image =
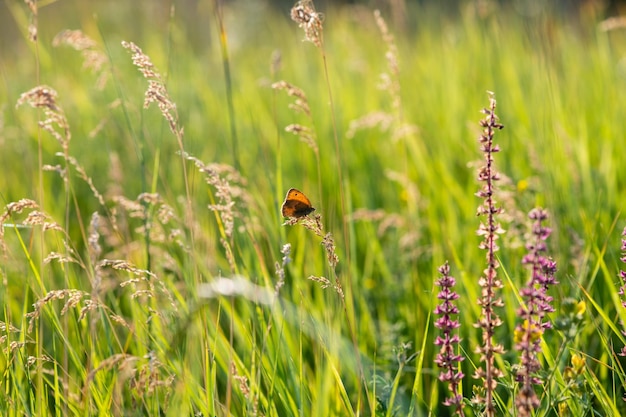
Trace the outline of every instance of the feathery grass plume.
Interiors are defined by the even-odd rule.
[[[287,219],[283,225],[291,226],[296,224],[300,224],[307,229],[311,231],[318,236],[322,238],[322,244],[326,251],[329,265],[334,269],[338,263],[339,259],[336,253],[336,249],[332,235],[330,232],[324,233],[323,226],[321,222],[321,215],[316,214],[312,216],[306,216],[297,218],[295,217]]]
[[[64,232],[63,228],[48,215],[40,211],[34,211],[29,213],[27,217],[23,222],[24,225],[33,226],[42,226],[42,231],[52,230],[60,232]],[[63,245],[67,246],[67,241],[65,241]]]
[[[151,103],[156,103],[159,109],[166,120],[172,132],[177,138],[182,151],[182,143],[183,131],[182,127],[178,127],[178,117],[176,105],[170,98],[164,80],[148,56],[144,54],[140,47],[131,42],[122,41],[122,46],[131,51],[133,64],[137,67],[147,81],[148,80],[149,86],[145,93],[144,108],[148,108]]]
[[[100,216],[97,212],[94,212],[91,217],[88,229],[87,247],[90,263],[94,268],[94,272],[91,278],[91,302],[87,309],[83,309],[81,312],[81,319],[89,311],[98,307],[102,304],[100,302],[102,290],[102,272],[100,268],[95,268],[95,266],[99,260],[102,253],[102,248],[99,242],[100,238],[99,230]],[[90,323],[90,330],[94,339],[96,336],[96,324],[98,316],[99,315],[93,314]]]
[[[272,79],[279,73],[282,68],[282,56],[281,51],[277,49],[272,52],[270,60],[270,73],[272,77]]]
[[[621,269],[618,274],[618,275],[621,280],[622,285],[621,285],[618,293],[623,307],[626,308],[626,270]],[[626,264],[626,227],[622,230],[621,250],[621,254],[620,261]],[[619,353],[620,356],[626,356],[626,346],[624,346]],[[622,330],[622,334],[626,336],[626,330]],[[625,323],[621,323],[623,328]],[[626,402],[626,393],[624,399]]]
[[[98,372],[116,367],[120,371],[119,375],[122,380],[126,380],[130,375],[136,373],[135,363],[137,363],[142,358],[124,353],[125,354],[115,354],[103,360],[93,369],[89,372],[85,380],[85,391],[93,380]]]
[[[484,363],[484,368],[478,367],[474,375],[475,379],[483,379],[484,395],[475,392],[473,403],[484,405],[486,416],[491,417],[495,416],[494,394],[497,384],[497,379],[503,375],[502,371],[496,367],[495,356],[505,353],[503,346],[494,340],[495,329],[503,324],[496,310],[504,305],[502,298],[498,294],[503,285],[497,274],[499,263],[496,257],[496,253],[499,249],[497,242],[500,234],[505,233],[495,216],[502,211],[497,205],[494,197],[495,189],[495,182],[501,178],[494,166],[494,154],[500,151],[499,145],[494,144],[495,131],[503,128],[495,112],[496,104],[494,93],[489,92],[489,107],[481,110],[486,116],[479,122],[484,131],[479,138],[480,148],[484,155],[485,165],[480,168],[478,174],[478,180],[485,183],[475,195],[483,200],[477,211],[477,216],[486,216],[486,220],[480,222],[477,234],[484,238],[478,247],[486,251],[487,266],[478,282],[481,288],[481,296],[477,303],[481,306],[481,316],[475,327],[482,329],[482,345],[476,348],[476,352],[480,354],[480,362]]]
[[[64,30],[56,35],[53,40],[52,44],[55,48],[61,45],[66,45],[80,52],[83,58],[83,68],[90,69],[95,73],[99,74],[96,86],[97,90],[101,90],[105,87],[110,71],[103,71],[103,67],[107,61],[106,55],[97,47],[97,43],[80,30]]]
[[[271,86],[273,90],[283,90],[291,97],[295,98],[294,102],[290,103],[288,107],[296,113],[301,113],[307,116],[312,126],[313,124],[313,119],[309,104],[305,92],[301,89],[283,80],[275,82]],[[319,165],[319,149],[317,143],[317,136],[314,130],[306,126],[299,124],[291,124],[285,127],[285,131],[293,134],[299,137],[301,141],[305,143],[308,147],[312,149],[315,155]]]
[[[164,366],[156,357],[155,353],[151,351],[142,357],[135,356],[127,354],[115,354],[105,359],[95,368],[90,371],[85,381],[83,392],[86,393],[96,376],[99,372],[111,369],[115,369],[118,376],[118,384],[123,384],[129,381],[129,387],[135,398],[145,400],[145,398],[154,395],[159,388],[163,388],[163,409],[167,409],[168,398],[171,393],[170,387],[174,381],[174,375],[168,373],[163,371]]]
[[[232,360],[230,368],[230,372],[234,380],[238,383],[239,389],[242,395],[246,399],[251,409],[251,416],[258,416],[258,401],[253,400],[250,386],[249,385],[248,378],[244,375],[240,374],[237,369],[236,363]]]
[[[236,217],[241,217],[241,211],[247,204],[250,199],[245,189],[246,181],[236,169],[229,165],[216,163],[206,164],[200,160],[184,152],[182,157],[193,162],[200,172],[205,174],[205,181],[215,188],[215,196],[218,200],[217,204],[212,204],[208,206],[216,215],[221,236],[220,242],[225,251],[225,255],[232,273],[237,274],[238,270],[232,246],[234,227]]]
[[[77,306],[82,299],[89,296],[89,294],[83,291],[75,289],[63,289],[61,290],[54,290],[50,291],[42,298],[36,301],[33,305],[34,308],[32,312],[26,314],[25,317],[29,320],[28,333],[32,333],[35,321],[40,317],[43,307],[54,300],[60,300],[68,298],[61,311],[61,315],[64,315],[68,310]]]
[[[271,85],[272,89],[279,90],[284,90],[291,97],[295,97],[295,101],[287,106],[292,110],[297,113],[302,113],[306,115],[310,118],[311,114],[310,107],[305,92],[301,89],[283,80],[275,82]]]
[[[537,355],[541,350],[541,340],[544,330],[552,327],[550,322],[544,320],[546,314],[555,311],[551,304],[553,298],[547,294],[548,287],[558,284],[554,277],[556,270],[556,263],[543,255],[548,250],[545,242],[551,233],[551,229],[542,224],[548,217],[548,213],[544,209],[536,208],[529,212],[529,218],[533,221],[530,239],[526,246],[528,253],[521,262],[531,266],[531,276],[527,284],[519,291],[524,303],[518,310],[518,315],[522,321],[516,328],[514,334],[515,349],[519,351],[521,356],[520,363],[516,370],[515,378],[521,385],[514,402],[520,417],[532,416],[534,410],[541,404],[533,386],[543,383],[538,373],[542,369]]]
[[[291,10],[291,18],[305,31],[305,39],[312,42],[320,51],[323,62],[325,79],[327,84],[330,107],[330,113],[332,121],[338,184],[339,184],[340,206],[341,215],[343,223],[343,230],[346,256],[350,257],[350,239],[349,228],[347,223],[346,206],[346,195],[344,189],[344,184],[343,165],[341,158],[342,153],[339,139],[335,112],[326,56],[323,43],[323,15],[316,11],[312,0],[299,0]],[[333,271],[335,278],[335,288],[345,305],[344,293],[335,271],[335,267],[338,261],[335,249],[334,239],[329,232],[324,238],[322,242],[327,253],[327,257]],[[321,188],[321,168],[319,152],[316,153],[318,176],[319,183]],[[348,285],[352,285],[349,275],[350,268],[348,268]],[[354,340],[355,346],[357,346],[356,338]],[[353,337],[355,332],[352,327]]]
[[[380,111],[374,111],[357,119],[350,121],[348,129],[346,133],[346,138],[350,139],[354,138],[356,134],[359,130],[370,129],[377,127],[379,128],[380,132],[388,132],[394,122],[394,116],[386,112]]]
[[[102,248],[99,242],[100,236],[98,229],[100,221],[100,216],[97,212],[93,212],[89,226],[88,242],[87,248],[91,263],[95,265],[100,256],[102,252]]]
[[[312,0],[300,0],[295,4],[291,10],[291,19],[297,23],[299,27],[303,29],[305,33],[305,40],[313,43],[316,47],[321,48],[323,44],[323,28],[322,24],[323,20],[323,16],[321,13],[317,13]]]
[[[618,16],[616,17],[611,17],[604,20],[598,24],[598,29],[605,32],[626,28],[626,16]]]
[[[68,242],[69,240],[64,229],[47,214],[39,210],[39,206],[35,201],[27,199],[23,199],[16,202],[12,202],[6,205],[5,211],[0,216],[0,248],[5,258],[8,251],[4,237],[6,227],[27,227],[40,226],[42,232],[51,231],[60,232],[63,236],[62,242],[66,250],[66,254],[60,254],[55,252],[51,252],[43,259],[43,263],[48,263],[54,260],[60,263],[77,263],[81,268],[85,269],[85,265],[81,261],[74,250]],[[15,214],[21,213],[27,209],[31,210],[20,223],[16,222],[10,224],[5,222]]]
[[[71,135],[68,122],[62,109],[57,103],[58,93],[50,87],[45,85],[41,85],[21,94],[17,102],[16,107],[27,104],[34,108],[39,108],[44,110],[45,120],[38,122],[39,126],[44,130],[49,132],[60,144],[63,150],[63,154],[66,159],[69,157],[69,144],[71,139]],[[60,131],[56,131],[57,127]]]
[[[67,164],[65,168],[58,164],[54,165],[46,164],[42,165],[42,171],[57,173],[62,180],[66,183],[69,183],[68,170],[68,166],[73,166],[77,175],[86,183],[99,203],[107,213],[109,211],[106,205],[104,197],[96,187],[91,177],[87,173],[84,168],[75,157],[69,155],[69,153],[65,155],[61,153],[57,153],[54,155],[64,157]]]
[[[179,219],[175,216],[173,208],[166,203],[158,193],[142,193],[132,200],[120,195],[111,197],[111,201],[115,204],[108,210],[110,213],[100,225],[99,231],[107,247],[113,249],[117,258],[126,257],[124,248],[133,252],[132,247],[137,243],[133,241],[127,242],[123,240],[122,235],[130,236],[134,233],[145,235],[149,230],[151,242],[162,244],[171,242],[188,254],[190,249],[184,241]],[[173,265],[172,256],[166,249],[157,256],[161,265]],[[137,220],[140,224],[134,227]],[[158,248],[152,245],[153,250]]]
[[[350,121],[349,127],[346,133],[346,138],[351,139],[355,137],[356,133],[360,130],[378,127],[381,132],[386,132],[391,131],[391,138],[394,143],[403,138],[418,133],[419,129],[416,125],[405,123],[403,115],[403,106],[400,92],[401,86],[399,77],[400,73],[398,60],[399,52],[394,37],[389,30],[387,25],[379,10],[374,10],[374,18],[381,34],[383,40],[387,46],[387,50],[385,56],[387,63],[388,73],[381,73],[378,89],[389,94],[391,101],[391,112],[379,111],[371,112],[357,119]]]
[[[401,114],[402,106],[400,92],[401,89],[399,79],[398,50],[393,35],[390,33],[387,25],[379,10],[374,10],[374,17],[377,25],[381,33],[383,40],[387,45],[387,51],[385,54],[390,74],[381,74],[381,80],[382,84],[379,88],[384,91],[388,91],[392,99],[392,106],[397,118],[401,119]]]
[[[20,338],[19,334],[21,333],[21,330],[17,328],[10,323],[2,321],[0,321],[0,343],[3,347],[2,352],[8,360],[11,355],[13,351],[12,344],[18,343],[14,341]],[[24,346],[26,344],[21,344],[20,348]]]
[[[5,233],[6,221],[14,214],[20,213],[26,209],[36,209],[40,206],[34,201],[29,199],[22,199],[16,202],[12,202],[7,204],[4,211],[0,217],[0,249],[6,257],[8,250],[4,237]]]
[[[83,167],[78,162],[74,157],[68,155],[67,159],[68,163],[74,167],[77,173],[81,179],[86,182],[95,197],[101,205],[106,207],[104,197],[98,190],[93,182],[93,180],[87,173]]]
[[[219,215],[223,226],[223,237],[230,239],[233,237],[234,227],[234,221],[236,217],[241,217],[241,212],[235,208],[242,208],[247,202],[249,198],[245,190],[246,180],[234,167],[226,164],[212,163],[206,164],[197,158],[184,152],[183,157],[188,160],[194,163],[199,172],[204,173],[206,183],[214,187],[217,204],[208,205],[210,209]]]
[[[164,409],[167,409],[167,398],[172,391],[168,389],[172,384],[176,375],[164,373],[164,365],[157,357],[154,351],[151,351],[142,357],[144,360],[142,365],[138,366],[139,372],[131,382],[131,389],[135,391],[137,395],[141,398],[145,395],[153,395],[159,387],[165,387],[166,398],[164,400]]]
[[[61,234],[60,240],[65,250],[64,254],[53,251],[49,252],[42,260],[42,264],[48,264],[54,261],[61,264],[74,263],[84,270],[88,268],[72,246],[69,237],[64,229],[47,214],[39,210],[38,204],[32,200],[24,199],[19,201],[7,204],[5,210],[0,216],[0,249],[6,259],[7,253],[7,249],[5,239],[5,228],[8,227],[40,228],[41,232],[53,231]],[[77,303],[72,303],[79,290],[66,289],[65,292],[48,292],[46,296],[34,304],[35,310],[25,316],[31,318],[29,326],[29,333],[32,329],[33,321],[39,317],[39,310],[48,302],[54,299],[64,298],[67,294],[70,299],[64,308],[62,314],[70,307],[74,307]],[[16,219],[12,224],[6,223],[6,219],[12,218],[16,214],[21,213],[25,210],[30,210],[24,219],[19,222]],[[44,287],[40,287],[42,292],[46,291]]]
[[[307,229],[323,239],[321,243],[326,253],[328,262],[333,272],[334,271],[339,261],[339,257],[336,253],[336,247],[333,236],[330,232],[325,233],[323,227],[321,220],[321,215],[315,214],[316,215],[296,218],[295,217],[287,219],[283,225],[293,226],[292,225],[300,224]],[[322,284],[322,288],[326,288],[332,286],[335,291],[344,299],[344,292],[338,278],[335,273],[335,282],[333,285],[327,278],[323,277],[310,276],[309,279],[318,282]]]
[[[321,169],[321,162],[319,148],[317,141],[317,135],[314,126],[315,126],[308,100],[305,92],[301,89],[283,80],[272,83],[271,88],[275,90],[282,90],[286,92],[288,96],[295,98],[294,102],[287,106],[296,113],[301,113],[305,115],[308,120],[310,127],[295,123],[289,125],[285,127],[285,131],[295,135],[313,151],[316,161],[317,173],[319,188],[319,195],[322,196],[321,189],[322,178]]]
[[[156,274],[148,270],[139,268],[126,260],[108,259],[103,259],[95,265],[96,274],[99,276],[104,276],[105,270],[110,269],[116,271],[123,271],[133,276],[133,278],[127,279],[119,284],[120,288],[130,287],[133,291],[131,294],[131,299],[136,299],[145,303],[149,316],[146,323],[150,322],[155,316],[166,322],[171,322],[173,315],[178,312],[178,306],[173,296],[161,278]],[[148,303],[147,299],[154,299],[158,302],[163,302],[162,306],[169,306],[169,309],[161,308],[157,310],[153,309],[154,304]],[[100,306],[98,300],[92,300],[96,303],[94,307]]]
[[[139,268],[135,266],[131,263],[125,260],[104,259],[98,263],[96,267],[101,269],[108,268],[119,271],[124,271],[138,278],[132,278],[120,283],[120,287],[124,287],[130,285],[135,288],[135,292],[130,297],[135,298],[142,296],[155,297],[159,291],[164,294],[169,301],[174,311],[177,311],[177,307],[170,292],[156,274],[148,270]],[[143,283],[147,284],[147,289],[136,288]],[[154,284],[155,282],[159,283],[159,289],[156,288]]]
[[[28,35],[29,33],[28,39],[32,42],[36,42],[38,38],[38,9],[36,0],[24,0],[25,4],[29,7],[31,13],[30,18],[30,22],[28,28]]]
[[[276,273],[278,277],[278,280],[275,286],[275,294],[277,297],[280,290],[284,285],[285,281],[285,266],[291,262],[290,254],[291,252],[291,244],[288,243],[283,245],[280,252],[283,254],[282,260],[279,264],[278,260],[275,264],[276,269]]]
[[[185,147],[183,142],[184,136],[184,130],[179,121],[176,104],[171,100],[163,78],[154,65],[151,60],[138,46],[131,42],[122,41],[122,46],[131,51],[133,64],[137,67],[147,81],[149,85],[145,93],[144,108],[148,108],[151,103],[156,103],[163,116],[167,122],[171,131],[175,136],[181,157],[181,165],[186,195],[185,222],[191,225],[195,224],[193,216],[191,193],[186,164],[184,162]],[[193,247],[194,237],[194,230],[190,228],[190,238]]]
[[[285,127],[285,132],[291,133],[299,137],[302,142],[312,149],[316,156],[319,155],[319,149],[317,143],[316,135],[314,131],[307,127],[299,124],[291,124]]]
[[[434,325],[441,330],[441,335],[436,337],[435,345],[440,346],[440,350],[435,359],[435,362],[442,370],[438,378],[443,382],[447,382],[451,396],[444,401],[444,405],[456,407],[454,413],[460,416],[464,416],[463,405],[463,398],[459,391],[462,380],[464,376],[463,372],[459,370],[459,363],[465,359],[464,357],[455,353],[455,346],[459,344],[461,340],[458,334],[451,333],[460,326],[458,319],[452,318],[460,312],[454,302],[460,297],[454,290],[456,280],[450,275],[450,268],[447,261],[438,270],[442,276],[434,283],[442,289],[436,297],[443,302],[434,309],[434,314],[442,316],[435,321]]]

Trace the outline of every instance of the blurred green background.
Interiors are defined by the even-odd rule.
[[[20,329],[20,337],[38,340],[27,354],[54,357],[57,377],[78,393],[91,369],[119,352],[140,357],[154,351],[175,383],[157,398],[142,392],[144,414],[163,412],[163,396],[174,399],[169,410],[246,415],[253,407],[231,372],[232,363],[246,376],[267,415],[377,415],[398,407],[400,413],[446,415],[444,384],[438,383],[431,312],[436,302],[436,268],[449,259],[461,295],[463,351],[470,359],[481,338],[472,325],[479,317],[477,280],[484,268],[484,253],[478,249],[476,168],[482,163],[478,144],[480,109],[488,105],[487,90],[495,92],[503,130],[497,134],[496,166],[503,175],[497,200],[504,206],[501,252],[505,324],[497,335],[508,350],[504,360],[515,362],[511,335],[516,325],[519,289],[529,277],[521,262],[528,230],[526,212],[539,204],[551,214],[550,254],[558,261],[560,286],[554,290],[556,310],[568,297],[589,303],[586,319],[571,339],[558,332],[546,333],[546,357],[558,358],[550,385],[556,391],[572,351],[586,354],[591,368],[587,386],[603,386],[609,393],[588,407],[612,413],[625,376],[610,349],[623,341],[614,324],[623,316],[617,295],[620,243],[626,187],[623,165],[626,104],[626,31],[618,20],[621,4],[599,1],[315,2],[324,19],[324,50],[317,49],[289,17],[291,3],[254,1],[208,2],[102,1],[39,2],[37,45],[27,40],[28,25],[34,21],[25,3],[7,0],[0,5],[0,113],[0,198],[3,205],[26,197],[36,200],[69,234],[46,239],[29,230],[5,234],[9,250],[2,261],[4,320]],[[181,234],[153,243],[142,221],[129,214],[117,240],[102,238],[103,258],[126,259],[157,274],[174,297],[178,312],[168,304],[140,304],[120,285],[125,273],[107,277],[102,318],[117,314],[138,327],[129,331],[98,324],[87,331],[84,322],[60,318],[61,304],[51,306],[35,336],[27,332],[24,314],[51,289],[74,288],[94,292],[94,264],[76,268],[40,263],[51,250],[90,258],[87,229],[93,211],[109,220],[124,212],[118,198],[134,200],[144,192],[156,192],[174,213],[173,225]],[[223,219],[206,207],[219,197],[190,163],[186,185],[177,142],[156,106],[142,108],[147,84],[120,43],[130,40],[142,48],[162,75],[184,131],[184,150],[204,161],[237,166],[244,180],[235,207],[235,232],[232,238],[223,237]],[[107,201],[102,206],[74,168],[67,186],[56,172],[39,172],[43,165],[65,165],[58,142],[36,126],[43,113],[15,105],[21,94],[42,83],[56,89],[71,130],[70,152]],[[280,307],[266,308],[242,297],[238,305],[226,297],[195,311],[200,284],[240,274],[252,283],[274,290],[283,244],[293,244]],[[8,353],[2,364],[12,385],[0,402],[4,411],[24,396],[43,409],[108,410],[106,399],[75,401],[51,379],[38,374],[50,391],[32,390],[19,365]],[[318,238],[299,226],[281,227],[280,203],[291,186],[306,192],[335,240],[340,261],[336,271],[329,267]],[[66,29],[80,29],[96,42],[93,49],[106,58],[98,72],[85,68],[82,53],[66,46],[53,47],[54,36]],[[300,87],[307,96],[311,117],[291,111],[292,98],[270,86],[281,79]],[[372,12],[379,7],[397,46],[397,78],[389,66],[389,45],[382,37]],[[283,129],[294,122],[310,127],[320,154]],[[121,370],[105,369],[93,390],[107,399]],[[311,275],[334,277],[346,292],[345,304],[333,291],[305,278]],[[123,384],[119,414],[134,408],[134,390]],[[368,370],[363,382],[351,360],[357,347]],[[384,121],[369,128],[354,129],[355,123],[369,113]],[[512,398],[501,386],[502,411],[511,407]],[[463,363],[465,374],[473,374],[476,357]],[[162,323],[149,324],[153,311],[163,312]],[[222,17],[227,41],[221,44],[218,15]],[[555,403],[544,404],[545,416],[555,414]],[[474,381],[467,377],[464,388],[469,399]],[[368,402],[358,396],[365,385],[369,385]],[[232,89],[225,78],[224,46]],[[403,364],[402,354],[419,358]],[[192,205],[186,208],[187,184]]]

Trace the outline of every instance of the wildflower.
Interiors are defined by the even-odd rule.
[[[618,293],[620,297],[622,306],[626,308],[626,270],[620,270],[618,275],[622,282],[621,286]],[[622,253],[620,259],[622,262],[626,263],[626,226],[622,233],[622,244],[621,249]],[[626,346],[623,346],[619,354],[621,356],[626,356]],[[626,335],[626,331],[622,330],[622,334]]]
[[[462,406],[463,399],[459,392],[459,386],[464,376],[462,372],[458,370],[458,364],[465,359],[461,355],[455,354],[455,347],[461,340],[457,334],[451,333],[460,326],[459,321],[452,318],[453,315],[458,315],[459,311],[454,302],[459,298],[458,294],[454,291],[455,279],[449,275],[450,268],[447,262],[438,269],[441,275],[440,279],[434,284],[442,288],[437,297],[443,302],[434,309],[434,314],[442,316],[435,321],[435,326],[441,330],[441,335],[436,338],[435,345],[440,346],[440,350],[436,357],[435,362],[442,370],[439,379],[444,382],[448,382],[448,386],[451,396],[444,401],[444,405],[452,406],[456,407],[455,413],[460,416],[464,415]]]
[[[504,348],[493,340],[495,329],[501,325],[502,321],[495,310],[505,305],[497,292],[502,288],[502,282],[497,277],[497,269],[499,265],[495,255],[499,248],[496,242],[504,231],[496,219],[496,215],[501,213],[502,209],[497,206],[494,198],[495,188],[495,182],[500,179],[500,174],[495,170],[493,154],[500,151],[499,146],[494,144],[495,131],[503,128],[495,114],[496,102],[493,93],[490,93],[490,106],[482,111],[486,116],[480,123],[483,128],[483,134],[479,137],[480,148],[484,155],[485,165],[479,169],[478,180],[485,183],[475,195],[484,200],[477,210],[477,216],[486,216],[486,222],[481,222],[477,234],[483,237],[483,241],[479,244],[479,248],[486,250],[487,266],[479,280],[481,288],[481,296],[478,302],[482,309],[481,317],[475,326],[482,329],[482,345],[475,350],[480,354],[480,361],[485,363],[484,369],[478,367],[473,377],[484,379],[484,397],[475,397],[474,402],[478,404],[484,404],[486,416],[494,416],[495,412],[493,395],[497,384],[496,379],[502,376],[502,371],[495,366],[495,356],[504,353]]]
[[[519,292],[525,303],[518,310],[518,315],[524,321],[515,328],[515,348],[521,353],[520,366],[516,373],[516,380],[522,384],[515,402],[519,416],[532,416],[532,411],[540,405],[540,401],[533,387],[542,383],[541,379],[537,374],[541,367],[537,355],[540,350],[541,337],[545,329],[552,327],[550,322],[544,320],[546,314],[555,310],[551,305],[552,298],[546,294],[550,285],[558,284],[554,277],[556,270],[556,263],[543,255],[548,250],[545,242],[551,233],[551,229],[542,225],[548,217],[547,212],[540,208],[534,208],[529,214],[529,218],[534,220],[532,227],[532,237],[526,247],[529,252],[521,262],[531,266],[531,276],[527,284]]]

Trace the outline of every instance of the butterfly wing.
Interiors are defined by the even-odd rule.
[[[285,198],[285,200],[281,208],[281,210],[283,217],[294,217],[296,218],[303,217],[311,213],[315,210],[312,206],[310,201],[303,193],[296,189],[291,188],[288,192]]]

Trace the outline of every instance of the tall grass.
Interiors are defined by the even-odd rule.
[[[313,21],[316,32],[303,32],[288,14],[263,9],[260,4],[232,7],[203,2],[197,9],[156,7],[153,2],[91,4],[72,10],[68,2],[39,7],[7,2],[6,8],[23,35],[0,55],[2,118],[0,136],[1,260],[1,415],[259,415],[274,416],[619,415],[624,412],[623,321],[623,220],[626,180],[620,169],[626,101],[621,29],[601,30],[599,12],[588,9],[566,16],[548,8],[529,18],[505,6],[476,7],[472,1],[455,16],[433,6],[412,6],[406,31],[395,26],[386,14],[360,7],[330,8],[299,21],[305,30]],[[487,126],[479,110],[495,111],[485,91],[496,92],[500,130],[492,132],[499,151],[491,156],[498,179],[485,192],[477,174],[486,161],[478,140]],[[303,191],[317,208],[313,216],[284,220],[280,213],[281,198],[291,186]],[[486,300],[483,275],[496,278],[497,295]],[[492,342],[487,361],[476,350]],[[320,42],[302,42],[311,33],[324,37]],[[481,245],[483,237],[497,231],[498,239]],[[492,224],[475,213],[496,215]],[[485,321],[486,305],[496,313]],[[476,195],[495,199],[485,205]]]

